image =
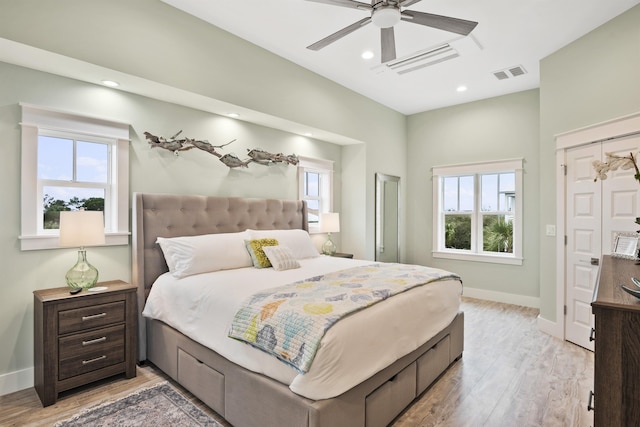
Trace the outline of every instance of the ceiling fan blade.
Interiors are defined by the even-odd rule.
[[[399,3],[399,6],[403,8],[406,7],[408,7],[422,0],[404,0]]]
[[[405,10],[401,14],[401,19],[404,21],[426,26],[466,36],[477,26],[478,22],[438,15],[414,11]]]
[[[343,37],[351,33],[367,24],[371,23],[371,17],[367,17],[340,30],[307,47],[307,49],[314,50],[316,51],[321,49]]]
[[[394,34],[394,30],[392,26],[388,28],[381,28],[381,62],[384,63],[396,59],[395,39]]]
[[[373,8],[371,4],[364,3],[352,0],[306,0],[309,1],[338,6],[357,9],[368,10],[372,10]]]

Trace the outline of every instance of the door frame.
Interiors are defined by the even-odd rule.
[[[565,154],[567,149],[598,142],[604,142],[608,140],[640,133],[640,112],[595,124],[555,135],[556,149],[556,259],[556,322],[539,322],[540,329],[565,341],[565,320],[564,307],[566,303],[566,275],[565,236],[566,232],[565,223],[566,208],[565,179]]]

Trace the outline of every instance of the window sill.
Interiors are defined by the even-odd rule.
[[[523,261],[521,257],[481,254],[477,254],[448,251],[433,251],[431,255],[435,258],[439,258],[459,260],[480,262],[513,265],[522,265]]]
[[[58,235],[44,236],[33,235],[31,236],[19,236],[21,251],[51,249],[58,249],[62,248],[58,244]],[[129,245],[129,237],[130,233],[107,233],[105,236],[105,244],[99,246],[106,246]]]

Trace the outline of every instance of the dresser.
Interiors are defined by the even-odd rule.
[[[97,291],[84,290],[80,293],[71,296],[69,287],[46,289],[34,291],[34,386],[44,407],[56,403],[58,393],[111,376],[123,373],[129,378],[136,377],[137,326],[137,314],[136,287],[122,281],[109,281],[96,284]]]
[[[590,397],[590,408],[594,408],[594,427],[628,426],[637,425],[640,419],[640,299],[625,292],[620,288],[621,283],[633,289],[631,277],[640,278],[640,266],[629,260],[603,256],[593,300],[591,304],[595,320],[595,331],[591,331],[595,339],[595,362],[594,389]]]

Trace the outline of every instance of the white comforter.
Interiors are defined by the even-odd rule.
[[[189,337],[239,365],[287,384],[294,393],[316,400],[334,397],[348,390],[426,342],[452,321],[458,311],[462,289],[460,282],[448,280],[421,286],[383,301],[342,320],[327,331],[308,373],[301,374],[272,356],[227,336],[234,315],[243,300],[252,294],[264,289],[343,269],[372,263],[367,261],[321,256],[315,258],[299,260],[302,268],[290,270],[258,269],[252,267],[201,274],[177,279],[168,274],[161,275],[154,284],[143,311],[143,316],[162,321]]]

